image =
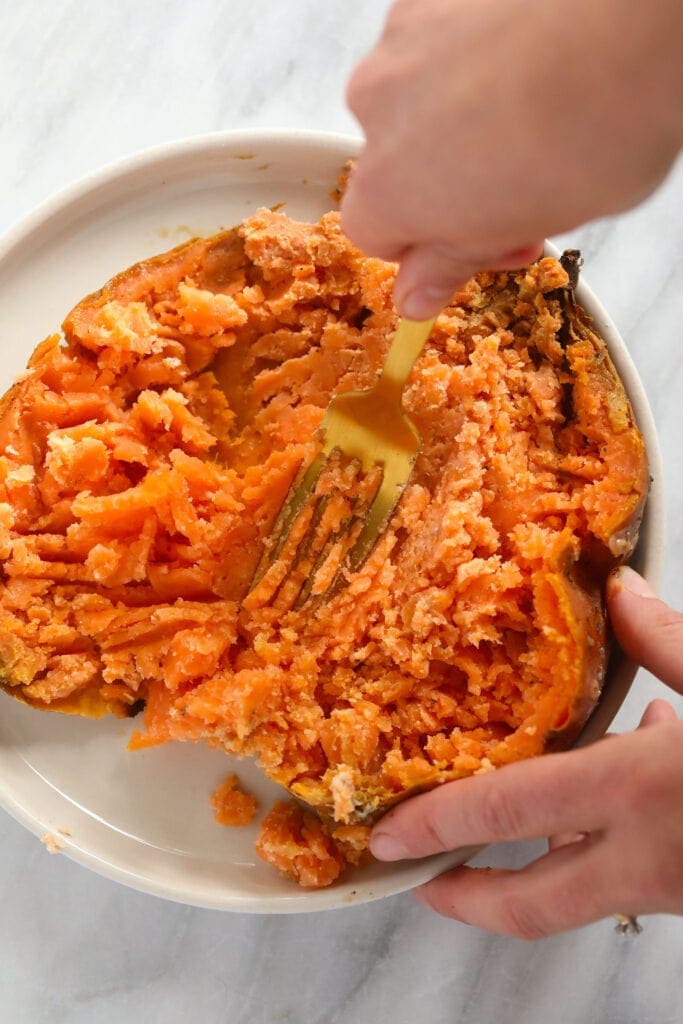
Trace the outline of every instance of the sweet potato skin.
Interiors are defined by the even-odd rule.
[[[365,259],[342,237],[334,214],[312,227],[263,211],[238,229],[189,243],[127,269],[77,305],[64,320],[64,343],[55,335],[39,346],[26,372],[0,403],[0,511],[8,507],[0,601],[0,686],[36,708],[91,715],[136,713],[145,704],[145,726],[131,745],[202,739],[236,754],[258,757],[266,772],[329,822],[323,846],[335,863],[333,828],[359,829],[412,792],[571,744],[600,696],[608,648],[602,585],[610,568],[630,557],[648,488],[647,457],[627,398],[601,338],[574,299],[572,273],[550,257],[517,274],[485,274],[469,283],[446,310],[410,382],[405,400],[425,442],[412,481],[378,549],[333,602],[302,619],[283,590],[244,598],[263,543],[296,470],[315,451],[315,430],[333,391],[370,385],[379,369],[397,317],[390,303],[394,267]],[[294,827],[292,814],[281,812],[277,828]]]

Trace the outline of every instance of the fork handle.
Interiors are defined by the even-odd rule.
[[[377,386],[384,389],[397,390],[400,394],[404,388],[413,366],[429,337],[436,318],[425,321],[417,321],[401,318],[385,360]]]

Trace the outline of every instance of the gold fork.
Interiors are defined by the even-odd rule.
[[[402,394],[408,377],[432,330],[436,318],[426,321],[400,320],[377,383],[370,390],[341,393],[331,400],[318,430],[323,445],[314,460],[299,471],[282,506],[250,586],[251,594],[282,553],[300,514],[314,494],[319,477],[328,461],[335,453],[356,461],[365,474],[377,468],[381,471],[381,479],[367,511],[355,510],[335,535],[336,540],[359,519],[364,524],[331,583],[319,597],[328,599],[338,587],[343,566],[353,573],[362,566],[388,522],[410,477],[421,443],[418,431],[403,409]],[[325,553],[324,549],[298,595],[295,607],[300,607],[310,595],[316,574]],[[320,519],[322,496],[318,496],[318,515],[314,509],[306,534],[297,546],[297,551],[310,544],[310,536]]]

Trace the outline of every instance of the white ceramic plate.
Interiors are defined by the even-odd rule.
[[[309,892],[287,881],[257,858],[252,847],[259,825],[235,830],[214,824],[208,795],[233,766],[265,811],[282,792],[253,765],[195,745],[177,744],[135,753],[126,752],[127,737],[135,725],[115,719],[95,721],[35,711],[1,694],[0,737],[0,799],[6,810],[39,836],[55,836],[67,857],[134,888],[189,904],[240,911],[277,913],[320,910],[372,900],[410,888],[465,860],[470,850],[413,864],[373,865],[332,888]],[[342,163],[359,150],[358,140],[319,133],[254,131],[207,136],[156,148],[98,173],[51,199],[16,227],[0,245],[0,336],[3,340],[0,395],[23,368],[36,343],[59,326],[65,314],[81,298],[131,263],[168,249],[194,235],[211,234],[242,219],[259,206],[285,202],[288,215],[311,221],[331,207],[330,194]],[[656,582],[661,562],[661,476],[657,441],[651,415],[637,374],[613,325],[583,284],[579,297],[597,321],[628,390],[647,442],[655,481],[639,552],[639,567]],[[605,697],[585,734],[589,739],[604,732],[628,689],[634,669],[622,660],[611,674]]]

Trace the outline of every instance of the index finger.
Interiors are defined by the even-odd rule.
[[[377,257],[387,261],[398,261],[414,239],[410,239],[399,223],[400,207],[391,216],[391,201],[388,195],[377,195],[376,182],[383,180],[379,172],[369,165],[371,158],[365,148],[353,170],[340,205],[341,224],[343,233],[367,255]]]
[[[533,760],[507,765],[493,772],[451,782],[399,805],[382,818],[372,831],[371,852],[380,860],[417,858],[466,846],[513,840],[541,838],[557,832],[590,831],[603,828],[608,824],[620,773],[614,771],[616,749],[627,737],[616,737],[613,742],[571,752],[547,755]]]

